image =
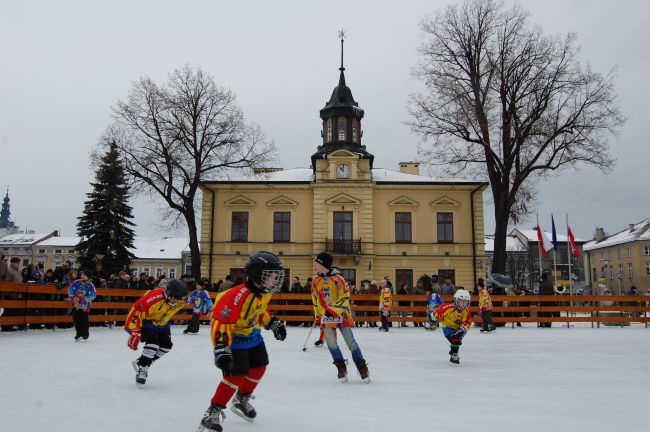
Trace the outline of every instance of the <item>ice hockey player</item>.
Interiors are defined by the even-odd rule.
[[[339,380],[344,383],[348,381],[346,362],[338,345],[335,335],[337,327],[351,352],[353,360],[364,383],[370,382],[369,372],[366,362],[358,345],[353,335],[352,328],[354,324],[350,308],[350,291],[339,269],[332,267],[333,257],[325,251],[318,254],[314,260],[314,268],[317,274],[313,279],[312,285],[316,290],[318,302],[318,315],[322,317],[320,325],[324,332],[327,346],[333,359],[333,363],[337,368]]]
[[[321,316],[319,316],[318,301],[318,293],[312,279],[312,282],[310,286],[312,303],[314,318],[314,326],[319,326],[320,330],[319,339],[314,342],[314,346],[319,347],[323,345],[325,340],[325,336],[324,331],[322,327],[320,327],[321,320]]]
[[[136,372],[136,384],[144,385],[148,375],[148,370],[152,363],[156,361],[172,349],[171,333],[170,329],[172,317],[185,306],[185,299],[188,293],[186,285],[178,279],[170,279],[166,285],[146,292],[141,298],[137,300],[127,316],[124,329],[130,334],[128,342],[128,348],[136,351],[141,340],[144,344],[142,354],[138,359],[132,362],[133,367]]]
[[[478,303],[479,309],[481,313],[482,323],[482,329],[479,331],[482,333],[489,333],[495,331],[496,327],[493,322],[492,317],[493,306],[491,298],[491,287],[482,286],[479,292],[479,299]]]
[[[433,317],[443,328],[444,335],[450,343],[450,362],[455,365],[459,364],[459,357],[458,352],[463,339],[471,325],[471,315],[469,309],[471,298],[469,292],[463,289],[458,289],[454,295],[454,299],[453,304],[447,303],[443,303],[439,296],[434,295]]]
[[[381,326],[378,331],[389,332],[388,323],[388,318],[390,315],[392,304],[392,296],[391,291],[387,284],[386,280],[382,280],[380,283],[380,291],[379,306],[381,322]]]
[[[198,431],[222,432],[222,422],[225,418],[224,409],[234,394],[234,400],[230,407],[231,411],[248,421],[253,422],[257,413],[249,401],[254,398],[252,394],[264,374],[269,361],[261,331],[261,327],[272,331],[276,339],[282,341],[286,338],[286,329],[278,317],[272,317],[267,307],[273,293],[282,289],[285,273],[281,262],[273,253],[261,251],[251,255],[244,269],[247,281],[218,294],[215,301],[211,326],[211,334],[215,364],[223,373],[223,377],[199,426]]]
[[[193,305],[193,313],[191,321],[188,323],[188,327],[182,332],[185,334],[190,333],[195,334],[199,332],[200,322],[200,316],[207,314],[212,310],[213,304],[209,294],[206,290],[210,285],[208,278],[203,278],[196,282],[196,288],[188,298],[187,303]]]
[[[89,314],[91,303],[96,297],[96,291],[95,287],[91,281],[92,276],[92,272],[88,270],[82,270],[80,273],[80,279],[74,281],[68,288],[69,297],[73,305],[72,316],[76,334],[74,338],[76,343],[80,340],[87,341],[89,337]]]
[[[443,303],[439,295],[434,291],[433,286],[433,281],[431,277],[425,274],[418,280],[418,284],[420,284],[424,290],[427,297],[427,319],[424,327],[426,330],[433,331],[437,330],[439,326],[437,320],[434,315],[435,308],[437,308],[439,304]]]

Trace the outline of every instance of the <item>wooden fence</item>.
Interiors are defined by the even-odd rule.
[[[625,326],[633,322],[647,325],[650,321],[650,296],[583,296],[579,295],[543,296],[526,296],[492,296],[494,306],[494,321],[498,323],[533,322],[557,323],[588,322],[599,326],[600,324]],[[69,312],[71,305],[67,298],[67,290],[51,285],[38,284],[0,283],[0,308],[4,308],[4,313],[0,318],[0,326],[15,325],[23,327],[40,324],[71,323]],[[96,323],[108,322],[122,324],[134,301],[144,294],[145,290],[97,288],[98,297],[92,304],[90,321]],[[290,322],[309,322],[313,320],[310,294],[292,294],[274,293],[269,309],[281,319]],[[394,295],[391,322],[425,322],[426,299],[425,295]],[[377,295],[352,295],[352,307],[355,320],[366,323],[379,321]],[[190,320],[192,309],[188,306],[174,317],[175,321]],[[475,314],[474,321],[481,322],[475,300],[470,309]],[[446,301],[452,301],[451,297],[442,297]],[[213,298],[217,294],[209,293]]]

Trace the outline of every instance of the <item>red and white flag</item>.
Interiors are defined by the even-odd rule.
[[[577,257],[581,256],[581,252],[576,243],[575,242],[575,238],[570,228],[571,227],[567,227],[569,241],[571,246],[573,255]]]
[[[542,229],[538,226],[536,226],[537,235],[540,246],[542,253],[543,256],[546,257],[551,249],[553,249],[553,243],[548,237],[542,230]]]

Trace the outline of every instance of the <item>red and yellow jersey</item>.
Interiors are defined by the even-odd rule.
[[[479,296],[478,305],[480,310],[492,310],[493,308],[492,302],[490,294],[487,290],[488,289],[484,289],[480,291]]]
[[[315,276],[312,283],[312,300],[315,305],[315,315],[318,317],[323,317],[321,321],[321,327],[350,327],[354,326],[354,322],[352,318],[350,306],[350,290],[342,276],[336,272],[328,276]],[[330,315],[329,324],[325,318],[326,311]]]
[[[390,309],[392,305],[392,294],[389,287],[385,287],[383,288],[382,288],[380,292],[379,305],[379,309],[381,310]]]
[[[317,319],[321,319],[320,318],[318,307],[318,291],[315,285],[312,281],[311,290],[311,297],[314,317]]]
[[[211,337],[213,345],[222,344],[231,346],[235,349],[243,349],[255,346],[262,342],[261,327],[266,327],[271,319],[268,309],[268,304],[273,294],[262,294],[256,295],[244,284],[240,284],[218,294],[215,300],[215,305],[212,312]]]
[[[453,304],[443,303],[434,310],[434,314],[439,323],[444,327],[456,330],[462,326],[469,330],[471,323],[471,315],[469,309],[463,310],[457,309]]]
[[[162,329],[170,326],[172,317],[181,309],[185,306],[185,301],[180,301],[174,306],[170,305],[167,301],[164,295],[163,288],[158,288],[146,292],[141,298],[137,300],[127,316],[124,328],[129,333],[133,330],[139,330],[144,326],[158,329]]]

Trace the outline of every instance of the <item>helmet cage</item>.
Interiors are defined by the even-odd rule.
[[[284,270],[279,269],[270,270],[266,269],[262,271],[259,282],[261,286],[261,291],[264,293],[272,293],[279,292],[282,287],[284,282],[285,274]]]

